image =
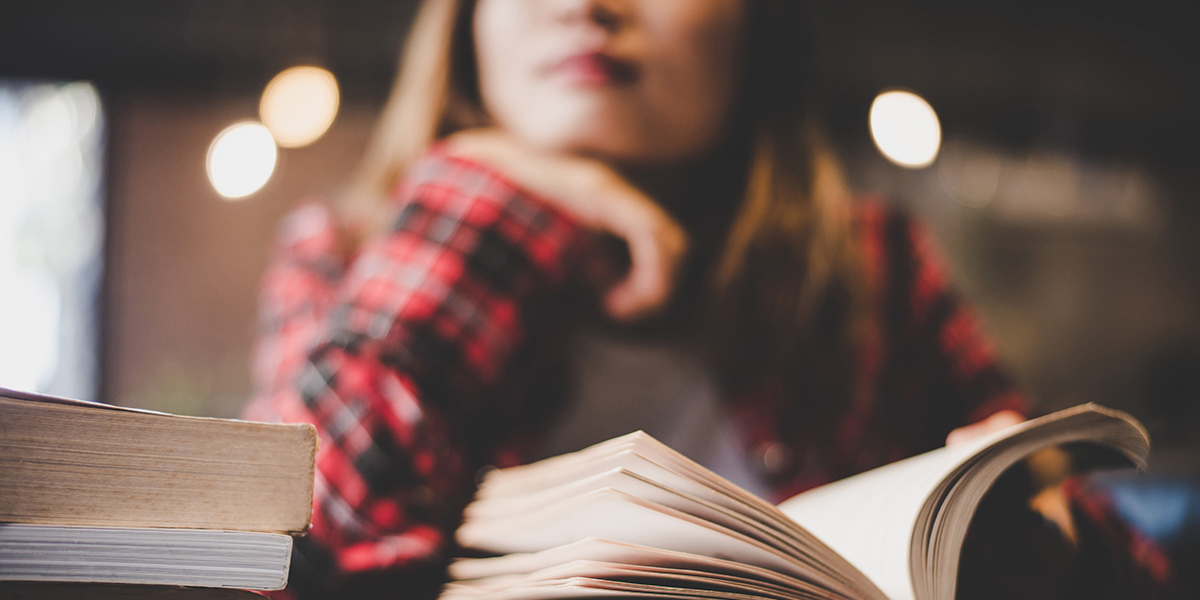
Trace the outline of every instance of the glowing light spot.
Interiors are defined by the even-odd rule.
[[[274,77],[265,88],[260,103],[260,116],[264,124],[268,127],[280,146],[289,148],[302,147],[313,143],[325,133],[335,119],[339,105],[339,92],[337,82],[333,74],[324,69],[311,66],[300,66],[286,69]]]
[[[869,118],[871,131],[874,142],[884,156],[896,164],[908,168],[921,168],[930,165],[937,156],[941,142],[941,128],[936,114],[928,102],[916,94],[905,91],[890,91],[881,94],[872,102]]]
[[[275,142],[269,130],[261,124],[251,121],[243,121],[230,126],[218,134],[209,148],[206,162],[209,179],[217,192],[225,198],[234,199],[245,197],[257,191],[268,181],[274,170],[277,157]]]
[[[27,166],[39,172],[52,172],[61,154],[71,151],[76,146],[76,122],[67,98],[47,87],[35,92],[22,126],[20,143],[24,146],[23,160]]]

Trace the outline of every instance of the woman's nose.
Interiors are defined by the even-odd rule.
[[[553,9],[556,19],[565,23],[589,23],[609,31],[615,30],[621,27],[628,18],[630,13],[627,0],[553,0]]]

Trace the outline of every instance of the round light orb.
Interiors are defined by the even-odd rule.
[[[334,75],[327,70],[312,66],[300,66],[287,69],[276,75],[267,85],[262,96],[259,109],[262,122],[270,129],[280,147],[295,148],[306,146],[316,141],[326,132],[335,119],[340,101],[338,85]]]
[[[230,126],[217,135],[209,148],[206,163],[209,179],[218,193],[228,199],[242,198],[259,190],[270,178],[275,168],[277,153],[275,142],[269,130],[261,124],[253,121],[243,121]]]
[[[869,115],[870,129],[874,142],[883,155],[894,163],[903,167],[916,169],[928,166],[936,159],[941,143],[941,129],[936,113],[927,101],[912,92],[895,90],[882,93],[876,97],[871,106]]]

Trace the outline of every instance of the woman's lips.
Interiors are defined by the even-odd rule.
[[[553,65],[550,72],[554,75],[563,77],[574,83],[584,85],[615,85],[633,83],[637,78],[637,68],[633,63],[613,57],[602,52],[586,52],[572,55]]]

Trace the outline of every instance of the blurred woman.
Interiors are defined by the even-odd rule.
[[[259,394],[247,414],[256,419],[314,422],[321,432],[312,532],[298,542],[289,590],[298,595],[436,595],[463,507],[472,495],[478,468],[511,465],[586,441],[572,423],[595,425],[595,407],[639,391],[646,396],[607,412],[622,416],[607,427],[642,426],[747,487],[777,501],[817,485],[1023,419],[1027,405],[1000,372],[973,316],[952,293],[927,236],[906,217],[870,202],[852,202],[819,128],[802,3],[791,0],[428,0],[416,21],[395,86],[355,181],[336,211],[311,203],[288,216],[263,293],[263,334],[255,364]]]

